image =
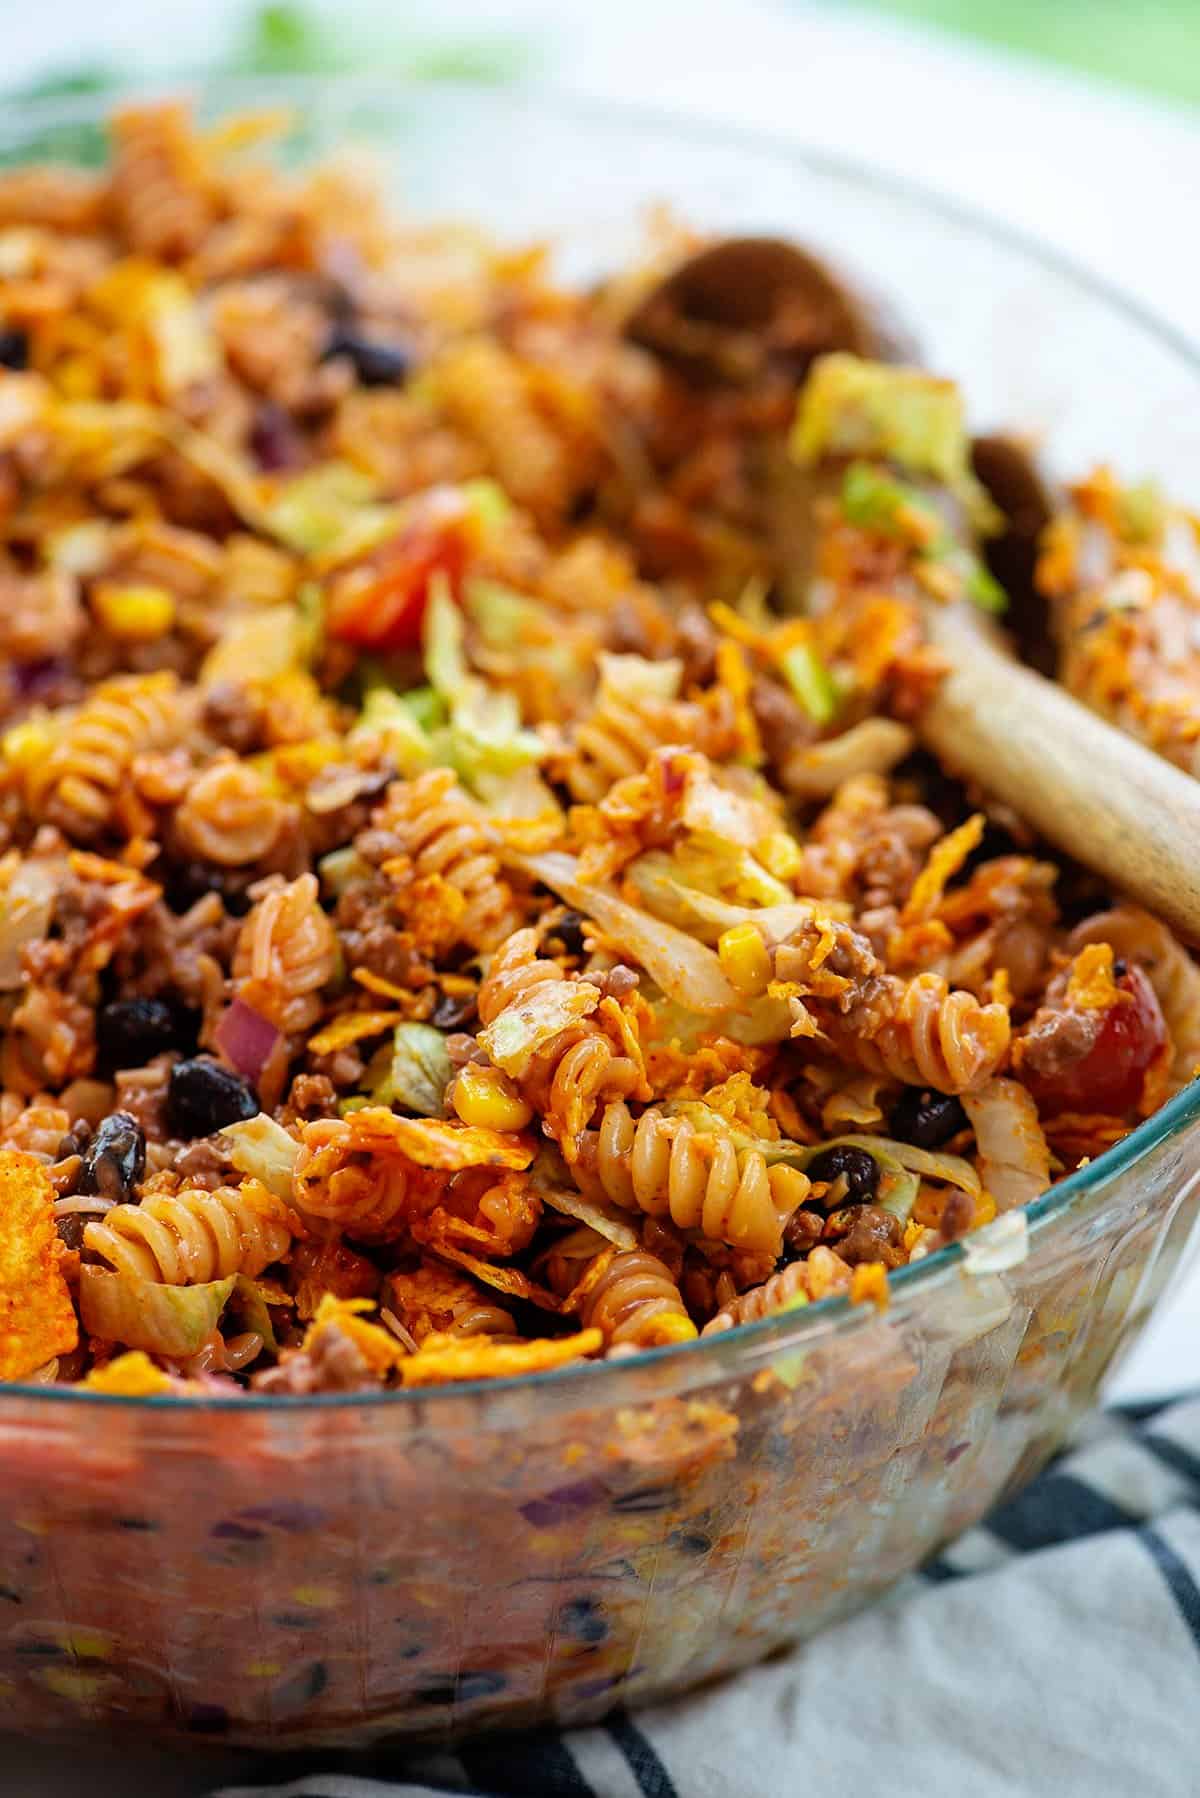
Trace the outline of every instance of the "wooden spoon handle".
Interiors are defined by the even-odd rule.
[[[925,621],[928,636],[950,663],[950,671],[916,725],[922,738],[955,773],[972,777],[1029,821],[1050,841],[1161,916],[1189,941],[1200,944],[1200,780],[1194,779],[1090,712],[1058,686],[1017,663],[956,607],[927,607]]]

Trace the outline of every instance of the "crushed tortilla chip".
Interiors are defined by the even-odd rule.
[[[397,1023],[404,1021],[406,1014],[400,1011],[379,1011],[345,1012],[309,1039],[307,1047],[310,1053],[320,1055],[332,1053],[366,1037],[383,1034]]]
[[[401,1379],[405,1386],[432,1385],[461,1380],[510,1377],[556,1369],[598,1353],[604,1348],[602,1331],[591,1328],[566,1338],[525,1340],[516,1342],[456,1337],[435,1333],[426,1338],[417,1353],[400,1362]]]
[[[388,1331],[369,1321],[362,1314],[374,1310],[372,1301],[360,1298],[339,1299],[328,1293],[321,1298],[314,1318],[305,1335],[303,1346],[305,1350],[312,1348],[318,1336],[326,1328],[334,1324],[352,1342],[374,1373],[383,1375],[403,1359],[405,1352],[402,1344]]]
[[[444,1237],[429,1229],[423,1221],[417,1219],[410,1228],[414,1240],[427,1246],[441,1259],[461,1266],[485,1284],[512,1297],[523,1299],[545,1310],[557,1312],[561,1309],[561,1301],[554,1293],[536,1283],[519,1270],[484,1260],[448,1241]]]
[[[886,1269],[882,1261],[861,1263],[855,1267],[851,1282],[849,1297],[852,1304],[871,1303],[881,1312],[888,1308],[890,1296]]]
[[[145,1351],[139,1349],[123,1353],[104,1366],[92,1369],[82,1382],[83,1387],[91,1391],[121,1397],[145,1397],[168,1393],[174,1390],[174,1384],[166,1373],[152,1361]]]
[[[520,1170],[528,1167],[535,1153],[534,1145],[524,1138],[482,1126],[465,1125],[453,1120],[402,1117],[383,1107],[365,1107],[352,1113],[347,1121],[353,1149],[369,1153],[402,1154],[419,1167],[448,1172],[482,1166]]]
[[[901,924],[908,925],[929,919],[937,908],[949,880],[959,870],[982,839],[986,821],[983,813],[975,813],[961,825],[941,838],[933,847],[926,863],[914,882],[901,914]]]
[[[1114,954],[1110,944],[1102,942],[1086,945],[1075,958],[1070,971],[1066,995],[1066,1005],[1076,1009],[1108,1010],[1117,1003],[1132,1003],[1132,995],[1117,987],[1114,976]]]
[[[74,1349],[78,1341],[78,1323],[62,1267],[63,1249],[54,1223],[54,1189],[45,1166],[32,1156],[18,1151],[0,1151],[0,1380],[20,1380],[58,1355]]]

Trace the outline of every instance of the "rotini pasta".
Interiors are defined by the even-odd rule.
[[[185,709],[175,676],[164,674],[119,676],[100,685],[52,738],[45,754],[32,757],[25,771],[26,800],[33,814],[47,819],[79,842],[91,843],[111,833],[133,837],[149,822],[147,813],[127,784],[135,755],[168,748],[182,731]]]
[[[119,1273],[172,1285],[200,1284],[238,1273],[253,1277],[286,1255],[294,1235],[286,1204],[264,1189],[239,1188],[208,1191],[184,1188],[175,1193],[149,1193],[139,1204],[117,1204],[98,1221],[89,1222],[84,1229],[84,1246]]]
[[[667,1217],[680,1229],[745,1250],[779,1254],[784,1223],[809,1194],[809,1181],[801,1171],[781,1165],[769,1167],[759,1151],[738,1151],[730,1138],[720,1134],[700,1135],[687,1118],[667,1118],[651,1107],[635,1121],[626,1104],[619,1101],[609,1104],[578,1168],[582,1178],[593,1178],[607,1197],[627,1210],[639,1209],[651,1216]]]
[[[607,1258],[598,1277],[585,1292],[581,1304],[581,1319],[585,1328],[600,1328],[609,1347],[653,1348],[693,1340],[698,1332],[684,1305],[679,1288],[662,1260],[642,1251],[622,1251]]]
[[[398,854],[406,859],[410,869],[396,869],[397,875],[442,882],[457,906],[449,912],[449,927],[455,938],[478,950],[492,949],[521,923],[508,883],[501,878],[495,849],[482,815],[449,770],[439,769],[391,786],[376,818],[377,827],[397,840]],[[427,889],[415,889],[415,904],[435,904]]]

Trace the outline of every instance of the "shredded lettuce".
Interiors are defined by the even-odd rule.
[[[339,561],[364,552],[395,532],[402,521],[402,508],[392,504],[377,504],[374,482],[359,469],[344,461],[329,461],[288,479],[264,509],[264,526],[279,542],[300,553]]]
[[[599,657],[600,678],[599,689],[601,693],[632,700],[666,701],[675,699],[679,695],[683,670],[682,663],[676,658],[653,661],[639,655],[602,652]]]
[[[410,778],[433,764],[434,748],[429,734],[421,725],[407,698],[383,686],[373,686],[367,691],[359,719],[348,735],[351,743],[375,739],[379,740],[403,777]]]
[[[253,1118],[227,1125],[221,1133],[229,1148],[230,1159],[239,1171],[259,1180],[277,1196],[290,1201],[293,1194],[293,1173],[299,1153],[299,1144],[282,1126],[266,1113],[261,1112]]]
[[[510,855],[510,861],[550,887],[559,897],[596,922],[622,945],[668,996],[694,1012],[733,1014],[744,1010],[743,1001],[723,971],[714,951],[689,935],[623,899],[608,889],[579,880],[575,857],[554,850],[540,855]]]
[[[215,1328],[235,1284],[236,1276],[213,1282],[184,1286],[173,1286],[86,1264],[80,1268],[79,1302],[82,1321],[89,1334],[136,1349],[180,1359],[196,1353]]]
[[[966,597],[982,610],[999,615],[1007,609],[1007,594],[977,556],[951,535],[935,505],[921,491],[898,480],[882,469],[857,461],[847,469],[842,483],[841,504],[848,522],[886,534],[904,534],[904,520],[916,515],[928,522],[928,538],[916,547],[919,555],[956,570]]]
[[[262,1340],[264,1349],[273,1359],[278,1356],[279,1346],[266,1300],[258,1282],[240,1274],[235,1277],[234,1289],[229,1300],[229,1313],[235,1317],[242,1330],[258,1334]]]
[[[802,389],[790,443],[791,453],[798,462],[810,465],[826,457],[875,457],[891,461],[908,472],[938,480],[960,499],[979,528],[994,528],[998,521],[994,508],[972,472],[962,396],[956,384],[918,369],[873,362],[839,352],[817,358]]]
[[[443,1033],[430,1025],[407,1020],[396,1026],[392,1044],[379,1051],[366,1072],[371,1103],[379,1105],[397,1105],[420,1116],[441,1117],[444,1111],[444,1095],[453,1071]]]
[[[840,697],[837,685],[814,647],[807,642],[792,644],[781,657],[780,665],[791,691],[806,714],[816,724],[822,727],[831,723],[839,708]]]
[[[449,722],[433,734],[434,759],[453,767],[472,790],[488,777],[504,777],[541,760],[547,751],[540,737],[522,726],[519,704],[513,694],[495,690],[469,670],[465,654],[463,617],[453,598],[444,574],[432,580],[424,621],[424,651],[426,668],[434,694],[445,704]]]

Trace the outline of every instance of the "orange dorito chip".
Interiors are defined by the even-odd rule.
[[[374,1310],[371,1301],[362,1299],[339,1299],[328,1293],[321,1300],[314,1319],[305,1335],[303,1347],[310,1350],[319,1334],[333,1324],[353,1343],[374,1373],[382,1375],[404,1358],[405,1351],[400,1342],[386,1330],[368,1320],[362,1313]]]
[[[310,1039],[307,1046],[310,1053],[320,1055],[332,1053],[363,1038],[382,1034],[404,1019],[405,1013],[395,1010],[379,1010],[344,1013]]]
[[[114,1396],[131,1397],[153,1396],[168,1393],[175,1389],[171,1380],[165,1372],[155,1364],[143,1350],[133,1350],[120,1355],[103,1367],[94,1368],[81,1383],[88,1390]]]
[[[400,1372],[404,1386],[432,1385],[483,1378],[503,1378],[556,1369],[601,1352],[604,1338],[598,1329],[590,1329],[566,1338],[509,1342],[435,1334],[428,1336],[419,1350],[401,1363]]]
[[[56,1356],[74,1349],[78,1340],[78,1324],[61,1264],[62,1246],[56,1231],[53,1206],[54,1190],[45,1167],[32,1156],[16,1151],[0,1151],[0,1380],[20,1380]]]
[[[419,1221],[413,1224],[411,1232],[415,1240],[428,1247],[442,1259],[463,1267],[483,1283],[510,1296],[522,1299],[548,1311],[559,1312],[562,1303],[555,1294],[533,1281],[518,1269],[497,1265],[478,1257],[450,1242],[437,1230]]]
[[[401,1117],[382,1107],[367,1107],[352,1114],[349,1121],[354,1148],[370,1153],[403,1155],[416,1166],[443,1171],[456,1171],[471,1167],[487,1167],[522,1170],[532,1162],[535,1148],[526,1138],[480,1126],[470,1126],[447,1120]]]

